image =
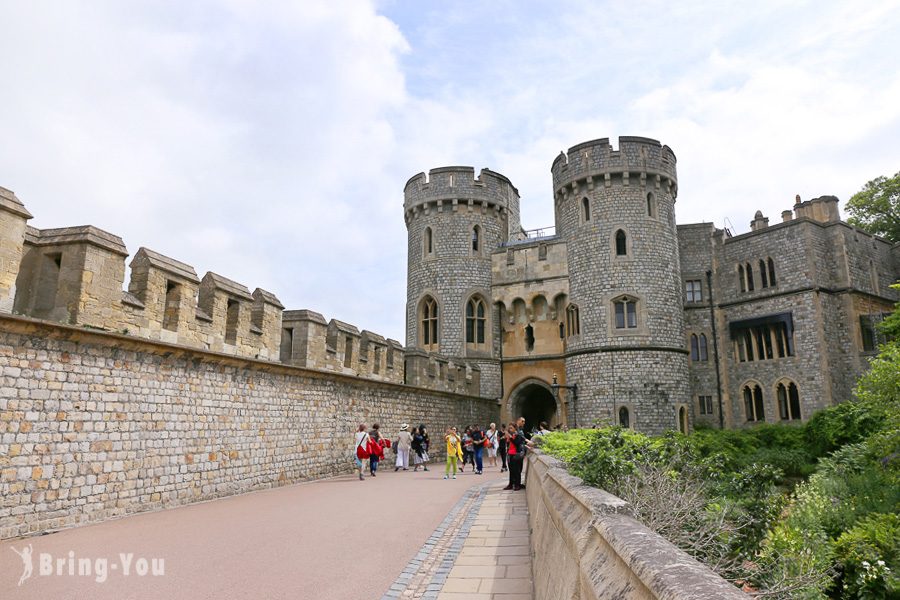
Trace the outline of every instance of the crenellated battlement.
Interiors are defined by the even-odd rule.
[[[404,383],[403,360],[403,346],[398,342],[367,330],[360,331],[356,326],[336,319],[327,320],[319,313],[309,310],[292,310],[283,312],[280,360],[285,363],[307,368],[329,371],[398,383]]]
[[[193,266],[145,247],[139,248],[130,262],[131,275],[125,290],[125,261],[129,253],[122,238],[91,225],[40,230],[26,224],[31,215],[13,193],[0,187],[0,312],[13,312],[35,318],[95,328],[185,346],[397,383],[406,382],[404,348],[400,342],[336,319],[327,320],[320,314],[310,310],[286,310],[275,294],[257,287],[252,293],[248,286],[211,271],[200,278]],[[465,393],[472,391],[471,367],[461,380],[455,365],[422,377],[419,384],[435,389]],[[469,168],[468,175],[472,190],[481,185],[496,189],[506,179],[483,171],[480,185]],[[437,178],[447,177],[451,169],[438,173]]]
[[[620,136],[618,149],[614,149],[607,137],[582,143],[571,147],[567,154],[561,152],[554,161],[551,168],[556,198],[564,197],[570,192],[576,192],[581,185],[591,190],[596,185],[610,186],[614,181],[623,185],[662,186],[670,187],[674,194],[677,189],[676,158],[672,150],[658,141],[649,138],[630,136]]]
[[[404,206],[407,223],[418,213],[440,212],[446,210],[456,211],[463,207],[485,211],[491,210],[501,214],[511,210],[517,214],[519,196],[518,191],[508,178],[501,174],[484,168],[476,179],[474,168],[466,166],[449,166],[432,169],[427,173],[419,173],[408,180],[404,188]]]
[[[456,359],[448,358],[438,354],[429,353],[417,348],[408,348],[405,352],[405,364],[406,384],[466,395],[480,395],[481,383],[481,370],[477,363]]]

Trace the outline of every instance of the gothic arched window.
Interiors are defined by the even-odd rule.
[[[616,232],[615,236],[615,240],[616,256],[627,256],[627,237],[625,232],[621,229]]]
[[[434,298],[427,296],[421,301],[420,318],[421,329],[420,336],[420,342],[423,347],[430,350],[436,350],[438,346],[438,305]]]
[[[466,305],[466,343],[473,345],[483,345],[485,342],[485,331],[486,315],[485,302],[478,296],[470,298]]]
[[[746,418],[748,422],[765,421],[765,415],[762,388],[757,384],[746,384],[743,389],[743,395]]]

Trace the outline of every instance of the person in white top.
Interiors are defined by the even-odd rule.
[[[487,447],[488,457],[490,462],[489,466],[496,467],[497,459],[497,452],[499,444],[499,433],[497,430],[495,423],[491,423],[489,429],[485,432],[486,438],[490,444]]]
[[[364,481],[363,469],[364,471],[364,458],[359,457],[361,449],[366,454],[368,454],[369,441],[370,437],[366,430],[366,425],[363,423],[359,423],[355,438],[355,443],[354,456],[359,472],[359,479]]]
[[[409,454],[412,441],[412,437],[408,430],[410,425],[402,423],[396,444],[397,459],[396,460],[395,472],[402,468],[404,471],[408,470],[409,460]]]

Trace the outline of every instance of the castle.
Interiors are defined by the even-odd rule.
[[[501,421],[523,414],[529,422],[589,426],[596,422],[617,423],[643,431],[686,430],[701,422],[723,427],[807,419],[815,410],[846,400],[879,340],[875,324],[899,298],[889,286],[900,276],[900,248],[840,221],[836,198],[828,196],[797,203],[773,226],[757,211],[749,233],[735,236],[708,223],[675,225],[676,159],[671,149],[647,138],[621,137],[616,150],[606,138],[576,145],[552,161],[555,228],[525,232],[520,224],[518,191],[505,176],[484,168],[477,178],[471,167],[444,167],[413,176],[404,187],[404,211],[408,232],[407,345],[309,310],[286,310],[272,292],[248,287],[210,271],[201,279],[192,266],[143,247],[132,258],[130,280],[125,287],[126,246],[121,238],[92,226],[40,230],[26,225],[31,215],[13,192],[0,187],[0,312],[104,331],[212,353],[498,401]]]
[[[428,351],[472,362],[480,368],[483,395],[500,398],[502,421],[523,414],[528,422],[590,426],[598,421],[655,433],[676,428],[686,432],[697,422],[721,428],[805,420],[815,411],[850,398],[856,380],[877,348],[876,323],[893,308],[899,294],[889,286],[900,277],[900,247],[841,222],[835,196],[800,201],[774,225],[757,210],[749,233],[736,235],[707,223],[676,225],[675,204],[678,189],[675,154],[669,147],[642,137],[620,137],[617,150],[607,138],[581,143],[552,162],[556,230],[522,230],[517,190],[507,177],[484,168],[476,179],[470,167],[444,167],[414,176],[405,185],[405,218],[408,230],[407,347]]]

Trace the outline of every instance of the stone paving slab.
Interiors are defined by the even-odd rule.
[[[532,566],[525,494],[501,490],[505,482],[491,482],[471,488],[450,512],[417,556],[426,558],[412,561],[382,599],[422,598],[428,600],[533,600]]]

